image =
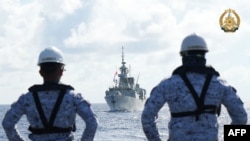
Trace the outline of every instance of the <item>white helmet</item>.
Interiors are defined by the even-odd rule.
[[[41,52],[39,56],[38,65],[42,64],[40,63],[52,62],[64,64],[63,57],[63,55],[61,51],[57,48],[53,46],[49,46],[51,47],[46,48]]]
[[[208,52],[208,49],[205,41],[202,37],[197,35],[198,34],[193,33],[193,34],[186,36],[183,40],[181,45],[181,49],[180,52],[183,52],[193,50],[202,50],[206,52]]]

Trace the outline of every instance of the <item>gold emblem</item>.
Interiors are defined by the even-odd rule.
[[[225,10],[223,14],[220,16],[220,20],[219,21],[221,29],[225,31],[223,32],[235,32],[239,27],[240,23],[240,19],[239,15],[234,11],[236,10],[229,9],[227,10]]]

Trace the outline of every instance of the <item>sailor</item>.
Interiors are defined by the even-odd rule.
[[[141,117],[142,127],[146,136],[149,141],[159,141],[161,140],[156,121],[158,113],[165,103],[168,105],[171,117],[168,125],[169,141],[214,141],[218,140],[218,131],[219,127],[217,119],[220,111],[221,104],[224,105],[231,119],[231,124],[243,125],[247,123],[247,114],[242,101],[237,94],[235,88],[229,85],[226,81],[221,78],[219,74],[212,66],[206,65],[206,60],[205,55],[208,51],[208,49],[205,40],[200,36],[196,34],[191,34],[184,38],[181,45],[180,55],[182,56],[182,65],[174,70],[172,76],[164,79],[157,85],[153,88],[145,105]]]
[[[57,48],[52,46],[47,48],[46,48],[40,53],[38,62],[38,66],[40,66],[40,70],[39,72],[43,79],[43,84],[39,85],[34,85],[29,88],[27,93],[20,96],[16,102],[12,103],[10,109],[6,113],[2,122],[2,125],[9,141],[24,141],[25,139],[20,133],[16,127],[16,125],[23,115],[26,115],[29,125],[30,123],[28,130],[32,133],[28,135],[31,141],[72,141],[74,138],[73,133],[76,129],[75,122],[77,113],[85,122],[85,127],[79,127],[84,129],[81,139],[81,141],[93,141],[97,128],[98,124],[98,120],[95,113],[92,109],[91,104],[82,97],[81,93],[76,93],[73,87],[69,85],[63,84],[60,81],[61,77],[63,74],[65,64],[63,58],[63,53]]]

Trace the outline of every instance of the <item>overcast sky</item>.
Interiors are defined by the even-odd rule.
[[[220,72],[222,78],[226,79],[229,83],[237,89],[238,94],[244,102],[250,102],[250,94],[249,90],[250,84],[250,53],[249,49],[250,37],[250,17],[249,0],[151,0],[0,0],[0,104],[9,104],[17,100],[20,95],[27,92],[27,89],[34,84],[40,84],[43,82],[38,72],[39,68],[37,62],[40,51],[49,46],[56,46],[64,52],[66,64],[66,70],[62,78],[62,82],[73,86],[77,92],[82,93],[83,97],[93,103],[105,103],[105,92],[109,87],[113,85],[113,77],[115,72],[121,65],[121,48],[124,47],[125,59],[127,67],[131,66],[131,76],[139,77],[138,81],[141,87],[147,89],[147,98],[151,90],[157,84],[164,78],[170,76],[173,70],[181,64],[181,58],[179,54],[180,46],[182,40],[185,36],[194,32],[204,37],[207,43],[209,50],[207,57],[207,63],[213,66],[216,70]],[[229,8],[234,9],[240,17],[240,28],[234,33],[226,33],[220,29],[219,20],[222,13]]]

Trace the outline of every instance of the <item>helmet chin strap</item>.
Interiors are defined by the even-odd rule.
[[[195,56],[191,55],[193,56],[183,56],[182,58],[182,62],[183,66],[206,66],[206,60],[204,56]]]

